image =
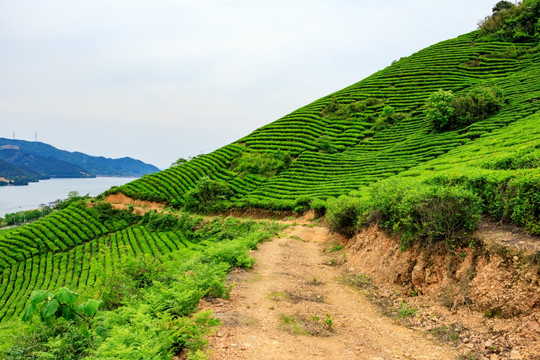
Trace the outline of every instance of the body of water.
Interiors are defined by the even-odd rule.
[[[38,208],[40,204],[47,204],[58,199],[65,199],[70,191],[76,191],[81,195],[87,195],[94,196],[98,195],[112,187],[122,185],[136,179],[137,178],[111,177],[96,177],[98,178],[58,179],[42,180],[36,183],[31,183],[27,186],[0,186],[0,217],[4,217],[8,213],[13,213],[19,211],[34,209]]]

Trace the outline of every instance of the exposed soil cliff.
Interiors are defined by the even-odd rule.
[[[480,232],[473,246],[457,249],[446,249],[443,244],[412,248],[403,252],[397,241],[373,225],[349,240],[342,240],[346,244],[347,260],[344,265],[350,274],[367,274],[377,289],[375,293],[398,307],[405,303],[408,307],[418,309],[412,324],[425,330],[445,328],[456,332],[455,336],[461,339],[461,347],[466,347],[481,358],[540,359],[540,297],[539,254],[536,246],[538,239],[520,237],[521,245],[525,242],[527,246],[504,245],[500,238],[505,236],[504,231]],[[498,234],[499,239],[493,238],[493,234]]]

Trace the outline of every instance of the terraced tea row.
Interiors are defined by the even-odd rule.
[[[519,44],[477,41],[477,31],[440,43],[418,52],[351,86],[311,103],[231,144],[210,154],[199,157],[187,163],[141,179],[114,190],[132,197],[169,203],[174,206],[182,206],[186,193],[204,176],[228,183],[234,192],[231,205],[238,207],[252,206],[273,209],[293,209],[299,196],[323,199],[344,194],[380,179],[386,178],[436,158],[487,133],[506,126],[521,118],[536,113],[540,107],[540,55],[537,47],[532,44]],[[429,95],[441,88],[463,95],[475,86],[496,86],[504,92],[505,104],[498,114],[459,130],[442,133],[435,132],[424,115],[424,106]],[[287,153],[295,159],[288,169],[270,177],[236,173],[231,164],[245,152],[254,153]],[[385,123],[382,118],[385,112],[392,117]]]
[[[147,255],[152,257],[163,258],[172,253],[182,253],[187,257],[189,252],[198,250],[200,246],[189,242],[181,232],[153,232],[148,230],[143,226],[134,226],[78,245],[68,250],[59,252],[48,251],[13,263],[1,272],[0,281],[0,321],[6,321],[21,314],[32,291],[40,289],[57,289],[64,286],[84,293],[85,289],[94,287],[100,281],[104,281],[105,271],[109,271],[119,266],[127,256],[136,257],[143,257]]]
[[[42,253],[49,252],[55,253],[61,251],[67,251],[76,246],[110,232],[106,227],[90,214],[88,208],[72,206],[65,210],[57,212],[47,217],[13,231],[4,236],[0,236],[0,270],[12,266],[18,262],[30,259],[31,257]]]

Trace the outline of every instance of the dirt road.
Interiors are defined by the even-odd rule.
[[[231,281],[236,283],[229,301],[220,299],[213,303],[204,303],[203,308],[211,308],[223,324],[209,340],[213,359],[338,359],[342,360],[353,359],[389,360],[400,359],[457,359],[457,352],[446,346],[433,342],[423,333],[397,325],[393,320],[382,315],[379,310],[366,299],[361,292],[343,283],[341,271],[329,261],[328,256],[323,253],[323,242],[328,238],[327,229],[322,227],[295,226],[287,229],[281,237],[260,245],[259,250],[252,253],[258,262],[252,271],[232,273]]]

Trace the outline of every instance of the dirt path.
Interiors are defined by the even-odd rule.
[[[284,236],[262,244],[253,255],[257,260],[257,265],[250,272],[236,272],[231,275],[231,281],[237,283],[233,290],[229,301],[220,299],[213,303],[204,303],[203,308],[211,308],[223,324],[209,340],[213,359],[370,359],[374,360],[401,359],[456,359],[458,354],[453,350],[428,339],[425,334],[397,325],[390,319],[384,316],[358,291],[341,283],[341,272],[337,267],[329,265],[329,260],[322,251],[323,243],[327,237],[327,228],[295,226],[288,229]]]

